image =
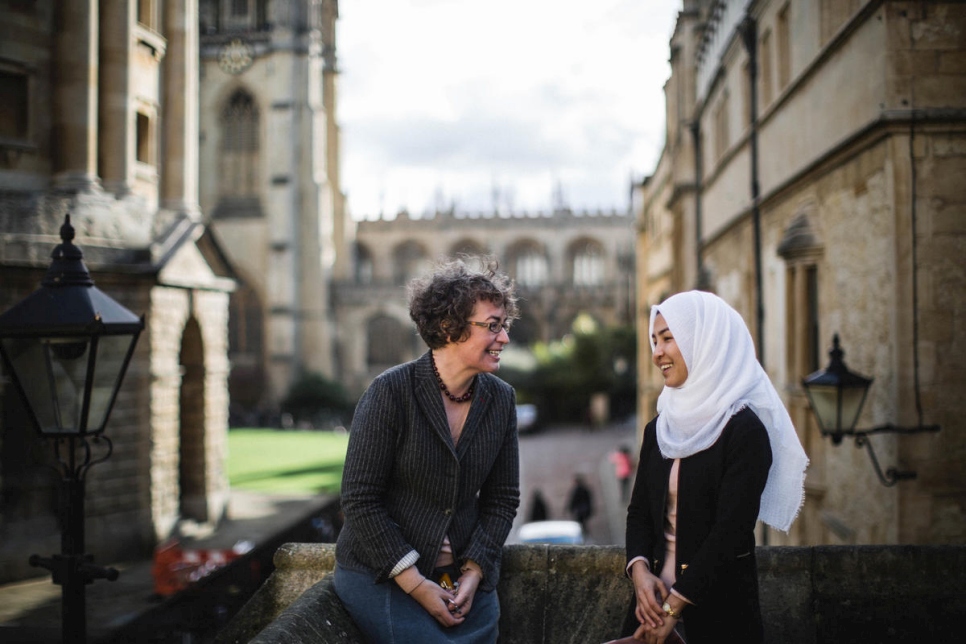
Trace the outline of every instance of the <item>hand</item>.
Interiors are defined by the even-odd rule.
[[[643,561],[637,561],[632,568],[632,577],[636,599],[635,616],[641,624],[647,626],[651,629],[655,629],[664,625],[667,617],[662,608],[662,603],[668,595],[668,591],[662,580],[650,572]]]
[[[462,623],[465,619],[465,611],[451,610],[457,600],[456,594],[442,587],[427,578],[408,595],[416,601],[444,627],[451,627]]]
[[[465,616],[470,612],[476,592],[481,581],[482,577],[480,573],[472,569],[466,569],[459,578],[456,596],[454,600],[450,605],[451,610],[458,614]]]
[[[663,644],[671,633],[677,621],[677,619],[666,616],[663,625],[656,627],[652,627],[646,623],[642,623],[634,633],[634,638],[649,644]]]

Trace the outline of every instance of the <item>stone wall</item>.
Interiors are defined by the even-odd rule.
[[[966,546],[826,546],[822,547],[759,547],[757,551],[766,642],[778,644],[814,644],[822,642],[960,642],[966,609]],[[501,603],[500,644],[574,643],[594,644],[618,637],[631,601],[631,583],[623,576],[624,550],[618,546],[574,546],[506,545],[499,589]],[[275,555],[276,572],[217,638],[217,644],[236,644],[242,642],[328,644],[364,642],[333,591],[330,574],[334,565],[335,544],[285,544]]]
[[[680,14],[671,43],[667,142],[654,174],[639,185],[634,204],[638,227],[638,299],[641,311],[673,293],[697,287],[717,293],[740,312],[755,337],[759,360],[781,394],[810,459],[802,517],[788,534],[767,531],[769,545],[962,544],[966,536],[966,492],[962,475],[966,450],[964,380],[966,290],[964,184],[960,179],[966,164],[965,64],[966,5],[961,2],[931,2],[928,11],[913,3],[891,0],[839,3],[792,0],[754,3],[758,81],[756,127],[751,128],[750,55],[714,3],[696,3]],[[880,465],[918,473],[898,486],[881,485],[868,455],[849,438],[839,448],[822,436],[801,384],[803,377],[828,365],[828,350],[838,334],[849,370],[875,379],[855,428],[940,426],[939,433],[877,433],[869,442]],[[638,416],[642,430],[663,384],[657,371],[640,369]],[[687,47],[707,37],[722,45],[720,58],[705,54],[699,74],[711,84],[698,86],[693,76],[697,54]],[[639,362],[649,359],[647,317],[638,317]],[[752,143],[759,156],[752,178]],[[754,236],[756,213],[760,222],[760,244]]]

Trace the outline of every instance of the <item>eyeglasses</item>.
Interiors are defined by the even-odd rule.
[[[497,321],[487,322],[467,321],[468,324],[488,329],[491,334],[498,334],[502,331],[510,332],[510,322],[499,322]]]

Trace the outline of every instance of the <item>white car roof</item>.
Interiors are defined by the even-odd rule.
[[[518,538],[522,541],[528,541],[564,537],[578,540],[582,540],[583,536],[582,529],[578,522],[566,520],[551,520],[549,521],[543,521],[527,523],[521,526],[518,533]]]

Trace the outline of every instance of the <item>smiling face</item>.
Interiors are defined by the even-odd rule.
[[[476,372],[496,372],[499,368],[500,356],[503,349],[510,341],[508,332],[501,328],[499,333],[494,334],[487,328],[474,325],[468,325],[468,337],[463,341],[452,344],[453,348],[464,368]],[[493,322],[502,323],[506,321],[505,307],[490,302],[481,300],[475,304],[472,315],[468,319],[474,322]]]
[[[688,375],[688,370],[679,348],[663,316],[659,312],[654,318],[652,338],[654,345],[652,356],[652,361],[661,371],[665,381],[665,385],[671,387],[681,387],[685,382]]]

